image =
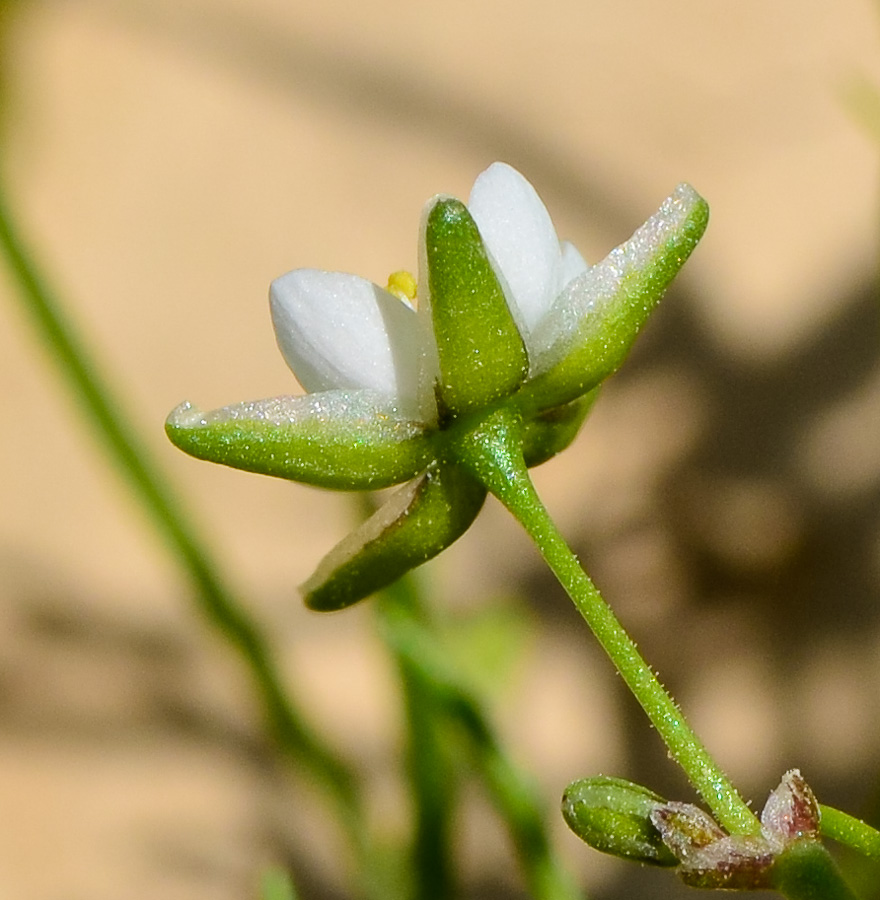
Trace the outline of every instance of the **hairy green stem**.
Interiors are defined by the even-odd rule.
[[[880,861],[880,832],[863,821],[834,808],[824,805],[820,805],[821,816],[820,823],[821,834],[849,847],[865,856]]]
[[[796,842],[782,852],[773,867],[773,886],[789,900],[859,900],[855,894],[844,881],[829,853],[819,841],[805,840]]]
[[[361,861],[369,859],[364,837],[362,805],[355,773],[311,729],[294,703],[267,648],[267,641],[256,623],[219,574],[220,568],[177,503],[177,492],[173,491],[134,433],[115,398],[97,372],[93,355],[66,319],[17,232],[6,201],[0,193],[0,245],[18,289],[18,295],[98,440],[124,477],[170,551],[174,554],[192,583],[196,605],[204,618],[235,648],[246,667],[263,706],[271,733],[280,750],[305,768],[333,795]]]
[[[571,551],[540,500],[522,457],[521,422],[518,415],[503,406],[476,423],[465,423],[451,448],[458,462],[466,467],[501,501],[523,526],[593,632],[668,747],[671,757],[680,765],[719,821],[732,834],[760,834],[760,824],[692,730],[677,705],[661,684]]]
[[[443,713],[450,724],[463,732],[472,750],[478,771],[494,804],[509,830],[530,895],[539,900],[578,900],[581,896],[555,855],[550,843],[543,814],[533,790],[503,750],[480,703],[455,675],[435,637],[417,617],[398,607],[393,620],[385,620],[384,636],[398,658],[405,661],[413,673],[417,672],[425,688],[430,690],[432,706]]]

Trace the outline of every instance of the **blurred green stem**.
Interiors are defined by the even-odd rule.
[[[405,576],[382,592],[375,600],[379,629],[395,660],[403,692],[408,730],[407,763],[415,819],[411,859],[412,881],[410,895],[413,900],[446,900],[457,895],[454,873],[452,842],[459,779],[453,762],[442,714],[434,700],[431,684],[422,669],[396,647],[393,635],[399,623],[411,619],[425,624],[427,616],[413,578]]]
[[[553,852],[540,806],[531,788],[503,750],[480,703],[455,674],[437,640],[416,609],[398,600],[381,606],[381,622],[383,637],[397,658],[421,684],[424,691],[423,700],[435,717],[439,711],[447,718],[448,724],[462,731],[470,746],[480,775],[493,802],[510,833],[530,895],[538,900],[578,900],[581,896]]]
[[[93,431],[127,481],[162,538],[190,578],[199,612],[237,651],[249,673],[260,698],[273,737],[281,751],[309,771],[334,798],[361,863],[368,864],[370,856],[365,844],[362,805],[355,774],[311,729],[293,701],[268,650],[261,629],[219,575],[220,568],[177,503],[175,493],[138,440],[103,378],[97,374],[94,357],[63,315],[61,309],[16,230],[9,203],[0,190],[0,245],[18,289],[18,296],[47,347],[68,388],[72,391]]]
[[[299,900],[298,895],[289,874],[281,869],[273,867],[264,872],[261,882],[260,900]]]

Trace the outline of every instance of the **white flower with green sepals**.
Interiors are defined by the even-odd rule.
[[[492,411],[506,404],[523,420],[523,454],[527,465],[539,464],[566,447],[576,435],[600,383],[619,367],[652,309],[703,233],[709,213],[705,202],[688,185],[681,185],[631,238],[591,268],[571,244],[560,242],[544,205],[528,181],[507,164],[495,163],[477,178],[468,205],[448,196],[433,197],[424,210],[419,245],[418,312],[405,278],[391,279],[389,291],[355,275],[298,269],[276,279],[270,289],[272,318],[280,351],[307,394],[242,403],[203,413],[186,402],[172,412],[165,427],[172,442],[191,455],[243,469],[340,490],[373,490],[407,482],[379,510],[330,552],[303,588],[307,604],[318,609],[338,609],[359,600],[445,549],[469,527],[482,505],[487,490],[455,461],[454,442]]]

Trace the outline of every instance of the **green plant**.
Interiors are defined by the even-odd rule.
[[[638,831],[640,848],[648,834],[656,861],[675,864],[689,885],[716,888],[775,888],[790,897],[852,897],[819,840],[819,807],[799,773],[788,773],[758,820],[708,753],[567,546],[536,493],[527,469],[562,451],[576,434],[602,381],[618,368],[654,306],[705,230],[708,206],[689,186],[682,185],[635,235],[597,266],[588,267],[570,244],[560,244],[544,207],[531,185],[510,167],[497,162],[478,178],[468,206],[451,197],[431,199],[422,219],[419,280],[393,275],[387,291],[353,276],[299,269],[278,279],[271,288],[273,319],[282,354],[309,394],[240,404],[205,414],[186,403],[169,416],[167,431],[173,442],[192,455],[241,468],[345,490],[364,490],[413,480],[329,554],[303,588],[306,602],[315,609],[337,610],[370,594],[446,548],[473,522],[487,492],[497,497],[526,530],[714,817],[691,806],[650,799],[638,785],[604,792],[600,818],[575,788],[567,794],[568,821],[581,836],[605,850],[645,860],[641,850],[630,852],[624,835],[631,824]],[[629,802],[634,791],[641,804],[636,813]],[[409,304],[418,295],[418,312]]]
[[[479,178],[468,206],[448,196],[433,199],[423,216],[419,282],[401,272],[391,277],[387,291],[351,276],[300,270],[273,283],[273,316],[282,352],[308,394],[240,404],[204,414],[186,403],[173,412],[166,427],[173,442],[194,456],[335,489],[364,491],[406,483],[323,560],[303,591],[312,608],[335,611],[382,589],[377,608],[380,630],[401,675],[408,717],[409,775],[417,824],[404,880],[388,875],[394,864],[369,835],[356,774],[310,727],[280,676],[261,630],[229,588],[155,466],[146,457],[22,245],[8,210],[0,204],[0,240],[22,295],[104,441],[193,581],[200,609],[239,654],[265,707],[267,729],[296,765],[307,767],[331,797],[352,845],[358,892],[378,899],[402,892],[418,898],[451,896],[456,886],[449,845],[458,758],[469,757],[508,827],[530,892],[538,898],[574,898],[578,893],[557,861],[546,832],[540,800],[502,748],[480,700],[450,659],[433,616],[406,574],[450,545],[469,527],[490,492],[521,522],[712,814],[619,779],[587,778],[571,784],[564,798],[565,819],[587,843],[624,858],[676,868],[688,884],[706,888],[773,888],[791,899],[853,897],[820,841],[824,834],[873,859],[880,855],[880,835],[867,825],[818,803],[796,769],[786,774],[758,820],[705,749],[565,543],[535,491],[528,470],[566,448],[580,428],[603,380],[618,368],[661,294],[695,246],[707,224],[708,206],[691,188],[682,185],[631,239],[592,268],[568,244],[560,244],[545,209],[529,183],[508,166],[496,164]],[[272,873],[263,887],[266,897],[292,896],[291,883]]]

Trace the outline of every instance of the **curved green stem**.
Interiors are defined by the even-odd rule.
[[[820,823],[820,830],[822,835],[845,845],[869,858],[880,860],[880,832],[863,821],[834,808],[824,805],[820,805],[821,818]]]
[[[194,599],[202,615],[235,648],[248,671],[263,706],[272,735],[281,751],[309,770],[334,797],[361,861],[370,859],[365,844],[362,806],[355,774],[311,729],[294,703],[267,648],[264,634],[218,573],[220,568],[179,506],[176,495],[136,437],[118,403],[97,373],[93,356],[60,311],[60,307],[18,235],[8,208],[0,193],[0,245],[19,290],[18,295],[94,432],[153,522],[155,528],[187,574],[194,589]]]
[[[539,498],[522,457],[521,421],[518,415],[504,406],[478,422],[464,424],[450,444],[450,452],[501,501],[523,526],[593,632],[668,747],[671,757],[680,765],[719,821],[732,834],[760,834],[760,824],[692,730],[677,705],[662,686],[569,548]]]

